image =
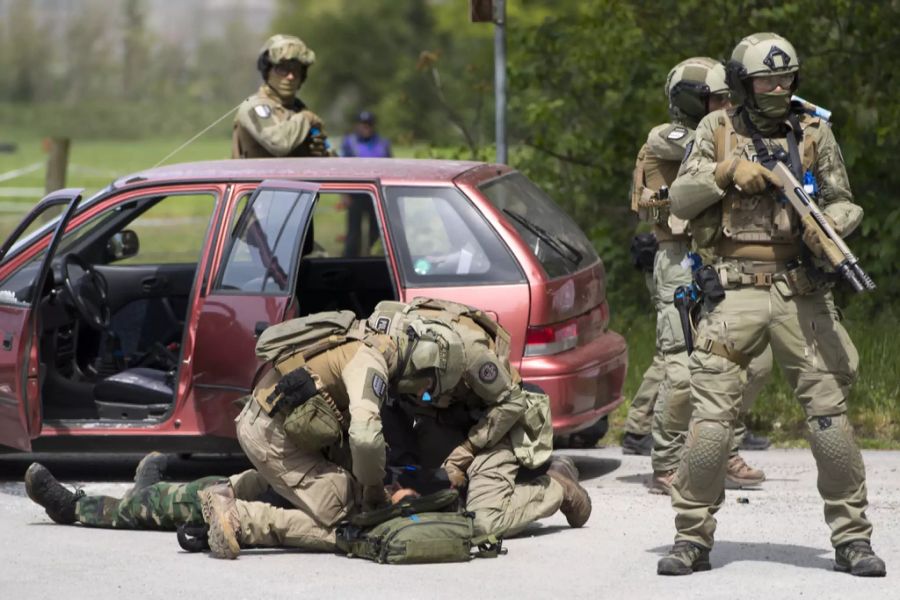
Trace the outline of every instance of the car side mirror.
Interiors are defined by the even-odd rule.
[[[135,256],[138,252],[140,247],[139,239],[136,233],[132,230],[125,229],[112,235],[107,242],[106,251],[107,257],[111,262],[121,260]]]

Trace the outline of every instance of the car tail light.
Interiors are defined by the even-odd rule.
[[[575,318],[568,321],[553,325],[529,327],[526,332],[524,356],[544,356],[557,354],[576,347],[578,342],[578,327]]]

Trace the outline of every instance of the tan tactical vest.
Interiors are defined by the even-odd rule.
[[[670,187],[677,175],[680,167],[680,161],[661,159],[650,151],[649,146],[645,142],[638,154],[633,174],[631,210],[638,214],[641,220],[653,224],[654,233],[659,241],[667,241],[687,238],[686,232],[687,222],[672,215],[669,210],[670,202],[668,198],[660,199],[659,191],[662,186]]]
[[[274,367],[254,388],[253,397],[267,413],[272,413],[271,394],[280,379],[295,369],[306,367],[308,362],[319,355],[354,341],[363,343],[382,355],[390,370],[396,366],[397,347],[387,335],[375,335],[366,329],[366,322],[356,320],[354,312],[345,310],[318,313],[280,323],[265,330],[257,342],[256,353],[258,357],[271,363]],[[310,369],[320,389],[327,389],[338,383],[327,374],[320,374]]]
[[[741,193],[731,185],[720,203],[693,221],[694,242],[701,248],[712,249],[715,256],[762,261],[786,261],[798,256],[802,248],[800,221],[795,211],[773,189],[750,197]],[[737,132],[732,123],[734,112],[730,110],[721,116],[714,134],[716,161],[720,162],[738,158],[756,161],[756,152],[752,139]],[[816,160],[815,135],[821,121],[816,118],[801,118],[801,128],[804,134],[799,146],[803,172],[812,168]],[[786,138],[762,138],[770,151],[780,146],[787,152],[788,146]],[[706,224],[712,225],[715,221],[715,231],[704,231]]]

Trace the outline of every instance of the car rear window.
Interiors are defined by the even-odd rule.
[[[548,195],[521,173],[515,172],[482,184],[479,189],[497,209],[503,213],[529,247],[550,278],[555,278],[573,273],[595,262],[598,258],[593,246],[579,227]]]
[[[389,229],[392,233],[405,283],[410,287],[455,286],[465,285],[519,283],[526,280],[507,248],[481,214],[458,189],[447,187],[386,187],[385,195]]]

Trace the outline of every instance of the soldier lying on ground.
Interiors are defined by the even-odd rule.
[[[72,492],[56,480],[47,468],[38,463],[32,463],[25,474],[26,491],[30,499],[44,508],[51,519],[60,524],[79,524],[91,527],[139,530],[173,530],[182,525],[188,526],[192,532],[202,531],[204,524],[198,495],[198,491],[217,484],[230,484],[236,497],[248,500],[257,500],[284,507],[291,506],[270,488],[254,469],[229,477],[213,475],[182,483],[162,481],[168,464],[166,455],[153,451],[140,461],[135,471],[134,484],[122,497],[86,494],[81,488]],[[408,497],[440,487],[440,481],[430,484],[421,477],[400,477],[387,486],[391,493],[391,502],[395,504]],[[421,482],[422,488],[402,487],[402,483],[415,485]]]

